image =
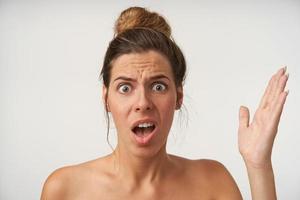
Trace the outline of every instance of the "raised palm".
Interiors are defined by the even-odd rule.
[[[250,116],[248,107],[240,106],[239,117],[238,142],[239,146],[239,150],[245,161],[247,165],[248,164],[255,167],[262,167],[271,162],[271,157],[272,149],[274,141],[277,131],[280,118],[288,93],[289,92],[284,90],[288,79],[288,74],[286,74],[286,68],[282,68],[275,74],[274,74],[269,82],[264,94],[262,98],[259,106],[254,115],[253,119],[251,123],[249,123]]]

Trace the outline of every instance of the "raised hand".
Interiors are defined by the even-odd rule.
[[[239,150],[246,164],[256,168],[262,168],[266,166],[271,165],[271,157],[272,149],[274,141],[278,128],[278,126],[283,108],[289,91],[285,91],[285,87],[288,79],[288,75],[286,72],[286,67],[279,69],[277,73],[272,76],[271,80],[270,80],[262,98],[259,106],[254,115],[253,119],[251,123],[249,123],[250,116],[248,107],[240,106],[239,117],[238,142],[239,146]]]

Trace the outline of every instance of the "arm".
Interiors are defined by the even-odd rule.
[[[249,124],[249,120],[250,116],[248,108],[243,106],[240,107],[239,116],[239,125],[238,136],[239,150],[245,162],[248,174],[252,197],[253,200],[276,200],[276,191],[271,159],[272,148],[277,131],[280,118],[286,98],[289,92],[284,90],[288,79],[288,74],[286,74],[286,68],[281,68],[277,73],[273,75],[266,89],[259,106],[254,115],[253,121]]]
[[[251,166],[250,166],[246,163],[247,170],[250,184],[252,199],[255,200],[276,200],[276,191],[274,177],[273,171],[271,162],[268,167],[267,166],[263,168],[258,168]]]
[[[67,199],[66,196],[66,187],[67,183],[66,178],[66,169],[62,168],[53,172],[47,179],[43,187],[43,188],[40,200],[58,200]]]

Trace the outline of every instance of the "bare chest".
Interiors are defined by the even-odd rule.
[[[126,185],[118,183],[114,183],[103,185],[89,185],[89,187],[81,188],[81,190],[74,193],[75,195],[69,199],[76,200],[81,200],[85,199],[94,200],[118,200],[122,199],[135,200],[172,200],[187,200],[185,199],[194,200],[212,200],[211,189],[204,186],[203,187],[194,185],[192,182],[188,182],[181,180],[175,180],[165,183],[160,186],[154,187],[144,187],[128,188]]]

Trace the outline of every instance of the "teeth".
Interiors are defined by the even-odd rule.
[[[154,125],[152,124],[154,123],[141,123],[143,124],[139,124],[138,127],[141,128],[146,128]]]

